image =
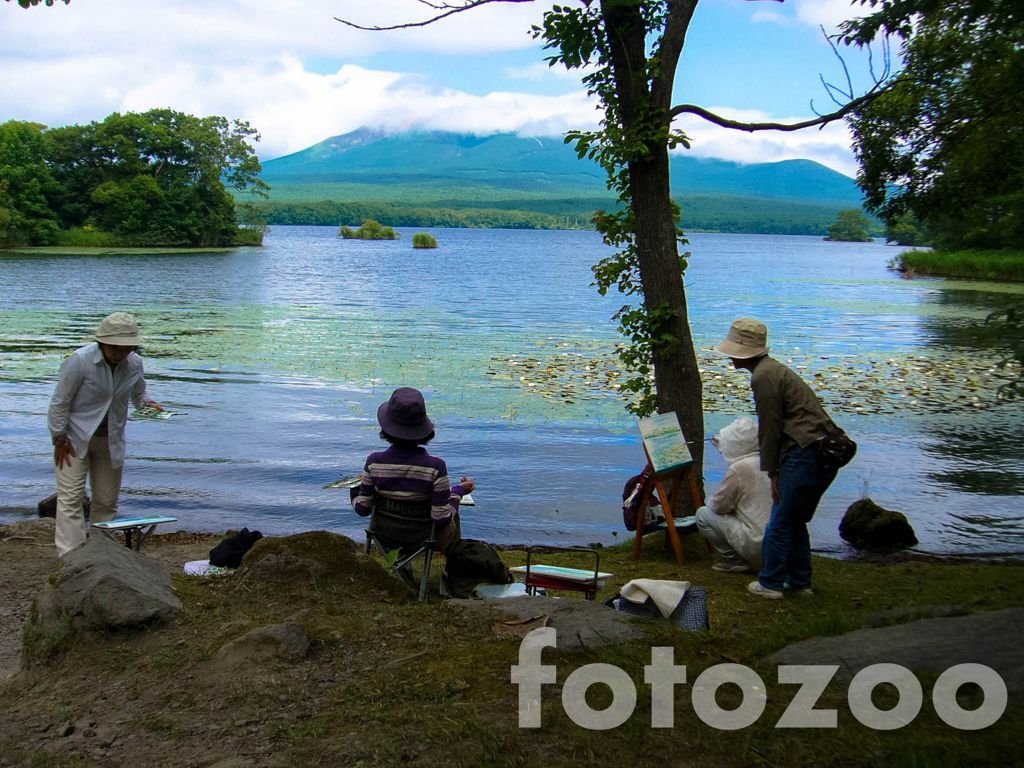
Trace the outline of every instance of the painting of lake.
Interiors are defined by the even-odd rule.
[[[28,517],[55,486],[45,415],[61,358],[90,339],[97,322],[110,311],[132,311],[140,322],[150,396],[175,412],[173,418],[131,420],[120,514],[171,514],[183,530],[218,531],[246,526],[270,535],[325,528],[363,540],[363,521],[351,511],[346,490],[324,486],[359,471],[366,454],[381,447],[375,409],[399,385],[421,388],[438,433],[429,450],[446,459],[451,475],[476,478],[475,505],[463,511],[463,535],[499,543],[578,544],[622,542],[621,487],[645,462],[637,421],[623,408],[615,346],[622,342],[612,317],[624,300],[593,289],[590,266],[609,252],[594,232],[431,229],[440,247],[414,251],[409,229],[396,241],[341,240],[333,227],[274,227],[261,248],[208,254],[132,255],[0,255],[0,522]],[[842,471],[811,524],[816,551],[846,553],[836,528],[846,508],[863,495],[908,515],[926,552],[985,556],[1024,551],[1024,408],[997,400],[998,384],[1017,371],[998,368],[1003,341],[985,330],[985,316],[1022,296],[1024,286],[935,279],[904,280],[885,266],[900,250],[877,243],[828,243],[813,237],[692,234],[686,282],[694,337],[700,351],[708,436],[742,414],[753,415],[747,375],[711,351],[737,316],[753,316],[768,324],[771,353],[807,377],[836,419],[861,445],[855,461]],[[710,490],[723,477],[725,461],[709,446],[704,474]]]

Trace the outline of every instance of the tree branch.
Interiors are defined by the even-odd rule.
[[[823,127],[827,124],[843,118],[860,107],[871,102],[891,87],[891,83],[883,87],[877,87],[857,98],[852,100],[833,112],[808,120],[795,123],[761,122],[746,122],[729,119],[711,112],[700,106],[689,104],[679,105],[672,108],[670,114],[673,119],[683,114],[693,114],[711,123],[727,128],[751,133],[759,131],[771,130],[789,132],[815,126]]]
[[[675,80],[678,61],[684,45],[687,31],[697,5],[697,0],[677,0],[669,3],[669,11],[657,54],[662,71],[655,77],[651,88],[653,101],[659,105],[667,105],[671,103],[671,93]]]
[[[423,21],[411,22],[385,26],[364,26],[348,20],[335,17],[336,21],[356,29],[367,31],[389,31],[412,28],[425,27],[450,16],[485,5],[495,3],[512,3],[533,2],[533,0],[466,0],[460,5],[454,5],[447,3],[434,3],[427,0],[417,0],[422,4],[436,11],[435,15]]]

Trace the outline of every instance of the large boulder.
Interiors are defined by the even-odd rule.
[[[526,596],[491,600],[452,599],[446,602],[446,607],[455,611],[484,611],[496,617],[505,613],[501,620],[514,622],[544,617],[542,625],[554,628],[557,633],[556,648],[563,651],[579,651],[598,648],[605,645],[639,640],[645,637],[643,626],[645,620],[628,613],[617,611],[598,602],[586,600],[560,599],[544,596]]]
[[[915,546],[919,543],[912,526],[905,515],[899,512],[885,509],[866,497],[856,502],[849,507],[839,525],[840,537],[855,547],[878,552],[889,552]]]
[[[58,650],[73,633],[80,630],[103,631],[149,626],[170,620],[182,610],[182,604],[173,593],[167,566],[121,545],[104,535],[92,535],[83,545],[71,551],[59,561],[59,566],[33,604],[32,613],[25,631],[27,657],[48,655]]]
[[[857,630],[838,636],[813,638],[794,643],[767,657],[767,663],[774,665],[838,665],[837,679],[847,680],[866,667],[879,663],[898,664],[915,672],[940,673],[953,666],[963,664],[982,664],[996,670],[1013,696],[1024,694],[1024,647],[1019,640],[1024,632],[1024,609],[1019,607],[946,618],[929,618],[893,626]]]

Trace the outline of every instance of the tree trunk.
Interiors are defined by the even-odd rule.
[[[669,4],[671,33],[663,37],[658,65],[661,74],[648,83],[647,31],[639,3],[602,0],[602,14],[622,126],[627,142],[642,136],[644,152],[628,162],[631,204],[636,226],[636,248],[645,306],[649,310],[667,306],[674,315],[666,328],[659,329],[672,337],[672,343],[655,345],[653,361],[658,412],[675,411],[694,459],[697,479],[703,488],[704,427],[702,405],[702,386],[688,320],[685,292],[679,263],[678,242],[670,188],[668,143],[650,120],[660,120],[666,129],[671,121],[671,86],[685,35],[697,0],[676,0]]]
[[[670,345],[656,345],[654,353],[655,384],[658,412],[676,411],[697,467],[697,477],[702,481],[704,434],[702,403],[702,384],[688,319],[685,291],[679,265],[678,243],[669,189],[669,161],[667,149],[663,146],[653,149],[646,161],[629,163],[630,181],[636,224],[636,245],[645,304],[648,309],[665,306],[670,308],[674,315],[667,330],[675,340]]]

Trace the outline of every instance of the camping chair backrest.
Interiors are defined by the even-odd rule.
[[[436,545],[436,528],[432,518],[430,501],[404,501],[387,498],[378,495],[375,499],[368,527],[365,551],[369,554],[375,541],[385,553],[398,549],[400,557],[391,565],[391,570],[402,576],[406,567],[420,554],[424,554],[424,564],[419,589],[419,600],[425,601],[430,568]]]
[[[433,524],[430,501],[408,501],[392,499],[378,495],[375,499],[369,525],[367,529],[369,547],[371,538],[377,542],[385,552],[400,548],[403,555],[416,550],[427,540],[433,539]]]

